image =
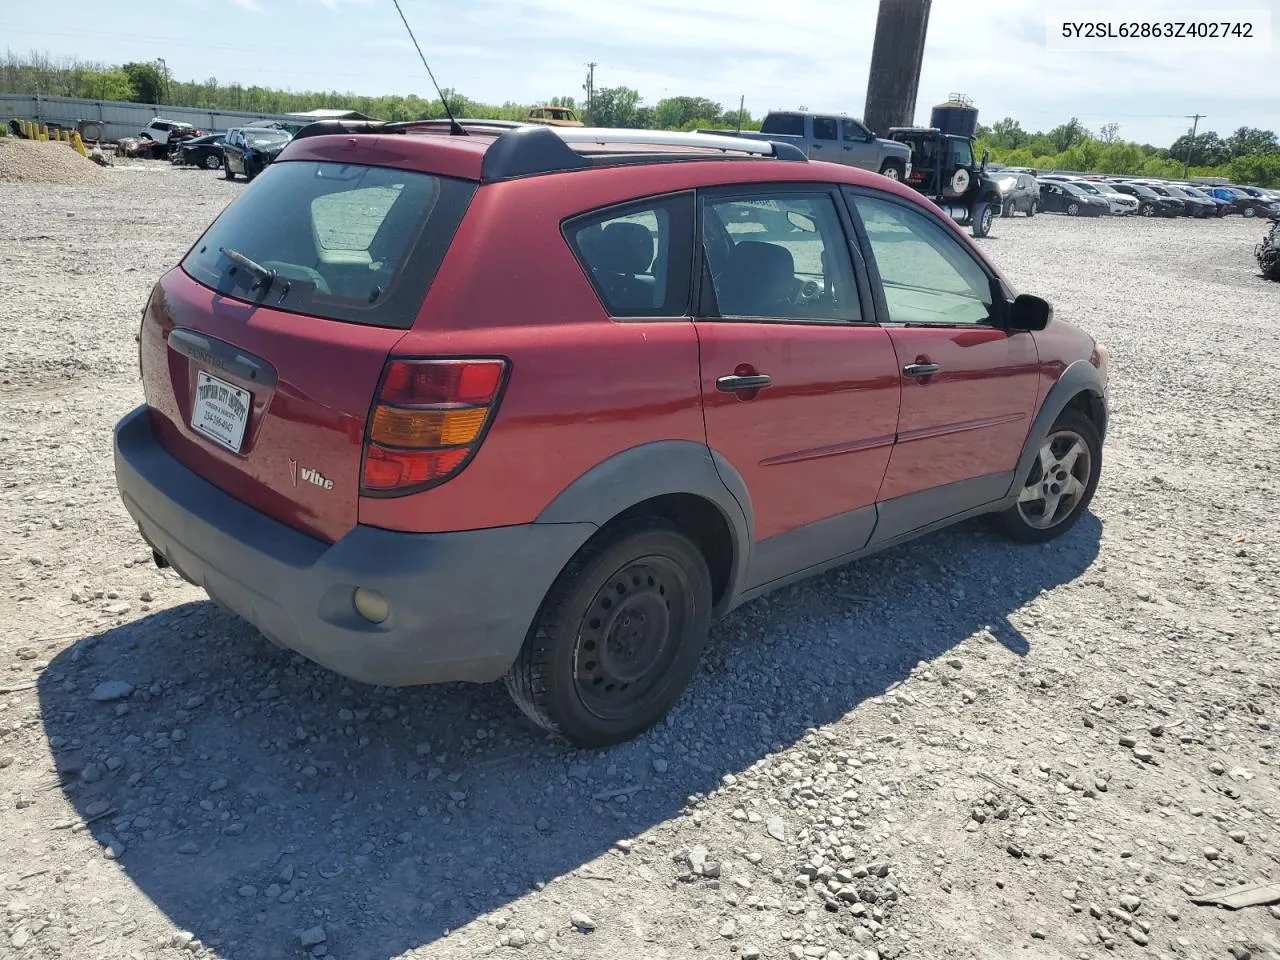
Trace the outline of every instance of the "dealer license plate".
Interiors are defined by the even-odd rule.
[[[241,447],[251,405],[251,396],[249,392],[210,375],[203,371],[198,371],[195,403],[191,423],[193,429],[231,451],[238,453]]]

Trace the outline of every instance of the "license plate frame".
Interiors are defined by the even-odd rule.
[[[251,392],[201,370],[197,374],[195,396],[190,423],[192,430],[233,453],[239,454],[243,445],[244,435],[252,405]]]

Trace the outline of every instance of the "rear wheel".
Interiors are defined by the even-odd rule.
[[[989,235],[994,216],[990,203],[983,201],[978,203],[973,213],[972,220],[972,233],[975,238],[984,238]]]
[[[630,740],[662,718],[679,698],[694,673],[708,634],[712,607],[711,579],[705,560],[695,544],[666,521],[647,519],[628,523],[588,544],[568,565],[551,588],[517,658],[504,681],[514,701],[533,722],[581,747],[603,747]]]
[[[213,170],[219,169],[222,165],[222,159],[216,154],[210,154],[206,155],[203,164],[206,169]]]
[[[882,166],[879,172],[890,179],[897,181],[903,180],[905,176],[905,166],[901,161],[888,160]]]
[[[1037,456],[1013,506],[993,517],[996,526],[1007,536],[1020,542],[1037,543],[1053,539],[1067,532],[1085,512],[1094,495],[1101,471],[1102,442],[1097,428],[1089,418],[1077,410],[1068,409],[1061,414],[1040,446]]]
[[[1002,217],[1013,217],[1017,211],[1016,206],[1016,202],[1011,198],[1002,205]]]
[[[231,168],[229,163],[225,163],[223,169],[225,179],[229,180],[233,180],[235,176]]]

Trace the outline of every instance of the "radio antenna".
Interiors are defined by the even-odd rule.
[[[465,130],[457,121],[429,65],[415,36],[404,15],[398,0],[392,0],[416,50],[441,100],[445,112],[450,122],[450,135],[467,135]]]

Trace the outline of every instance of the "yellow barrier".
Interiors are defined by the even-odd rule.
[[[70,135],[70,142],[74,149],[83,157],[87,157],[87,151],[78,131],[72,131]]]

